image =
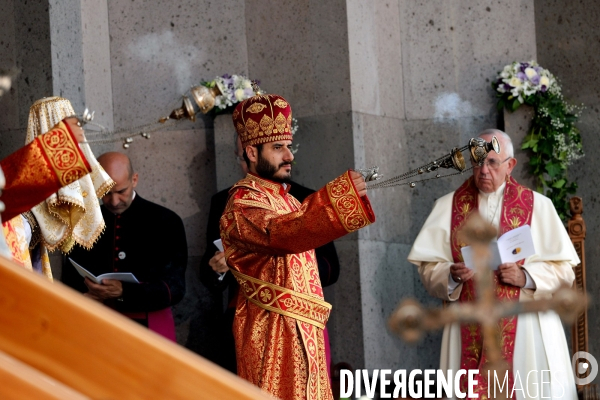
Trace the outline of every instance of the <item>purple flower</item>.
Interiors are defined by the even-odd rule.
[[[534,76],[529,80],[535,85],[538,85],[540,81],[540,76],[538,75],[536,75]]]

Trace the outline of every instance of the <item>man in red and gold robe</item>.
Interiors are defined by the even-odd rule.
[[[495,227],[501,235],[520,226],[529,224],[536,254],[518,262],[494,265],[495,294],[498,301],[527,301],[549,298],[562,286],[572,284],[575,276],[572,268],[579,263],[579,259],[566,231],[550,199],[517,183],[511,173],[517,162],[514,157],[511,139],[506,133],[496,130],[486,130],[479,136],[488,141],[497,136],[500,143],[500,153],[490,152],[482,165],[473,164],[473,175],[455,191],[437,200],[432,211],[417,237],[408,257],[409,261],[418,266],[422,282],[430,294],[447,301],[469,302],[475,300],[474,271],[468,268],[463,261],[461,247],[469,244],[460,242],[459,233],[472,213],[479,212],[483,219]],[[505,396],[519,400],[547,398],[569,400],[577,399],[570,357],[562,325],[556,313],[550,311],[542,313],[532,313],[500,319],[499,324],[501,329],[502,356],[509,366],[508,385],[503,383]],[[489,384],[493,391],[494,382],[488,382],[484,371],[488,352],[483,346],[482,328],[476,323],[446,325],[442,342],[440,369],[456,371],[460,369],[479,370],[475,392],[481,398],[487,398]],[[461,391],[466,392],[466,377],[460,381]],[[504,381],[504,375],[498,379]]]
[[[301,203],[289,194],[293,155],[291,151],[292,136],[291,129],[292,114],[290,105],[280,95],[257,95],[237,105],[233,115],[234,125],[241,139],[250,173],[232,187],[227,205],[220,222],[222,239],[228,266],[240,284],[233,330],[236,344],[238,375],[281,399],[333,399],[328,378],[323,336],[323,327],[329,316],[331,305],[324,301],[314,249],[346,234],[357,230],[374,222],[375,217],[366,194],[366,185],[362,176],[354,171],[348,171],[308,197]]]

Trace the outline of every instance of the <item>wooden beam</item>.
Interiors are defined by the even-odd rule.
[[[79,393],[50,377],[34,369],[5,353],[0,352],[0,393],[3,400],[37,399],[70,400],[85,400],[90,398]]]
[[[83,296],[58,282],[52,283],[0,256],[0,350],[23,363],[80,393],[91,398],[120,399],[272,399],[269,395],[247,382],[180,346],[161,337],[104,306]],[[0,397],[6,391],[17,389],[19,385],[9,382],[7,386],[0,387]]]

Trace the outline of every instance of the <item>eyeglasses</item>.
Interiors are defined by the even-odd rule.
[[[471,161],[472,166],[474,169],[478,169],[486,165],[489,169],[493,170],[497,170],[500,166],[502,164],[507,161],[513,157],[507,157],[506,159],[500,162],[500,161],[495,159],[485,160],[485,161],[481,163],[477,163],[472,160]]]

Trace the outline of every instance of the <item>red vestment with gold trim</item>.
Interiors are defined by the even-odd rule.
[[[374,222],[375,217],[367,197],[360,198],[347,172],[310,196],[301,204],[281,185],[250,174],[233,186],[227,206],[220,222],[222,238],[228,265],[240,284],[240,294],[238,298],[234,326],[238,367],[238,375],[281,399],[333,399],[328,378],[322,328],[328,317],[331,306],[324,301],[315,254],[313,249]]]
[[[5,209],[1,214],[3,221],[7,221],[37,205],[59,189],[79,179],[90,172],[91,168],[69,128],[64,122],[60,122],[51,130],[35,139],[27,145],[0,161],[0,166],[5,175],[6,183],[0,198],[5,205]]]
[[[23,244],[22,223],[20,219],[12,219],[43,201],[49,196],[60,188],[74,182],[90,172],[91,168],[67,124],[60,122],[51,130],[36,138],[32,142],[0,161],[0,166],[5,176],[6,184],[0,199],[5,204],[5,209],[1,214],[3,221],[3,231],[14,261],[27,268],[31,269],[31,261],[28,253],[28,244]],[[42,263],[49,265],[47,253],[43,252],[42,257]]]
[[[517,183],[512,177],[508,177],[506,184],[500,219],[500,231],[498,236],[518,227],[531,224],[533,209],[533,194],[531,190]],[[481,373],[474,378],[479,382],[473,391],[481,398],[486,398],[488,389],[487,375],[482,374],[487,359],[480,324],[461,324],[461,369],[478,369]],[[478,191],[472,176],[457,189],[454,195],[452,204],[451,237],[451,250],[455,262],[463,262],[461,250],[466,244],[460,242],[458,234],[468,219],[471,213],[478,210]],[[512,317],[502,318],[499,322],[502,358],[509,364],[509,378],[508,387],[513,388],[513,362],[515,339],[517,324],[517,315]],[[497,274],[494,274],[495,293],[498,301],[519,301],[520,288],[499,281]],[[474,301],[476,297],[473,279],[464,282],[459,301],[466,302]],[[461,390],[466,392],[467,386],[467,377],[463,375],[460,383]]]

